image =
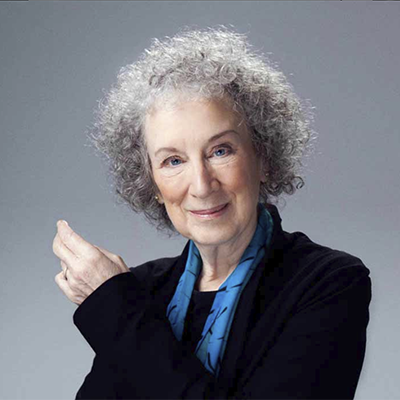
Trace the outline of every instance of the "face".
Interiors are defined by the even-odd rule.
[[[226,101],[219,100],[197,101],[183,101],[172,109],[155,111],[147,116],[145,124],[145,136],[152,167],[153,178],[158,188],[159,202],[165,205],[169,217],[179,233],[192,240],[198,245],[217,246],[228,243],[234,244],[251,237],[257,224],[257,207],[260,183],[263,179],[261,162],[256,156],[248,130]]]

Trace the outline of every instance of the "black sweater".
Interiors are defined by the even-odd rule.
[[[182,342],[176,340],[166,316],[166,310],[185,267],[188,244],[180,256],[151,261],[106,281],[79,306],[74,315],[74,322],[96,353],[92,368],[77,394],[76,399],[176,399],[180,398],[319,399],[353,399],[364,359],[371,290],[369,272],[360,259],[347,253],[316,244],[301,232],[289,233],[282,230],[280,216],[275,206],[267,206],[274,220],[274,230],[270,246],[243,291],[236,310],[218,379],[213,376],[193,353],[212,300],[213,293],[194,293],[188,315]],[[202,310],[193,310],[194,300],[209,296]]]
[[[190,303],[187,312],[182,340],[189,343],[192,353],[194,353],[201,336],[205,324],[217,292],[218,291],[201,292],[194,289]]]

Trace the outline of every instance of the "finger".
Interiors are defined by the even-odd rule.
[[[99,250],[110,259],[113,261],[120,260],[121,258],[121,257],[99,246],[95,245],[93,246],[95,247]]]
[[[55,276],[55,281],[61,290],[68,299],[73,302],[76,303],[77,299],[74,294],[74,293],[69,286],[68,281],[64,279],[63,274],[63,272],[61,272]]]
[[[68,267],[66,263],[65,262],[61,260],[60,264],[61,264],[62,271],[64,275],[64,277],[67,281],[68,280],[66,276],[66,274]]]
[[[77,261],[77,257],[76,256],[63,242],[60,237],[59,233],[57,233],[53,241],[53,251],[56,256],[61,260],[65,262],[68,265],[72,265]]]
[[[69,269],[67,264],[62,261],[59,263],[61,264],[62,272],[62,278],[67,281],[70,288],[77,295],[81,296],[85,298],[90,295],[93,291],[93,290],[90,286],[80,279],[76,279],[74,275],[74,271],[71,269]]]
[[[59,220],[57,226],[58,232],[62,241],[75,255],[75,256],[79,258],[83,256],[92,256],[97,253],[97,249],[91,244],[85,240],[79,235],[75,232],[72,229],[65,221]]]
[[[110,252],[107,250],[95,245],[96,248],[100,251],[113,262],[118,265],[121,269],[121,271],[125,271],[127,272],[129,271],[129,267],[126,265],[124,261],[120,256]]]
[[[60,263],[62,271],[65,272],[67,268],[68,268],[66,263],[65,263],[62,259]]]
[[[90,295],[93,291],[93,287],[92,289],[88,284],[78,277],[78,278],[73,274],[76,272],[70,269],[66,269],[68,270],[64,273],[64,275],[68,281],[69,286],[73,291],[77,295],[81,296],[85,298]]]

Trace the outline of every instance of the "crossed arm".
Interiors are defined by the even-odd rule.
[[[96,354],[91,372],[87,376],[77,395],[77,399],[108,398],[190,399],[213,398],[227,398],[227,394],[218,397],[218,384],[193,353],[175,339],[163,309],[154,304],[148,305],[145,292],[140,292],[140,285],[133,274],[124,274],[113,278],[97,290],[75,313],[74,322],[91,345]],[[365,334],[368,321],[368,305],[370,297],[370,278],[365,276],[335,292],[326,293],[318,300],[309,304],[290,319],[273,345],[264,355],[247,380],[233,393],[229,393],[229,398],[270,399],[353,399],[364,357],[366,339]],[[329,278],[337,280],[342,278],[340,274]]]
[[[63,270],[68,267],[67,280],[62,272],[56,276],[56,281],[66,296],[80,306],[74,314],[74,321],[96,354],[92,368],[77,394],[76,399],[111,399],[120,398],[183,399],[218,398],[218,385],[213,377],[196,357],[182,343],[177,341],[165,316],[165,308],[149,301],[148,293],[120,257],[87,242],[67,226],[59,226],[53,245],[54,252],[60,259]],[[351,269],[343,268],[328,276],[321,282],[316,296],[311,296],[287,322],[284,328],[247,379],[229,398],[274,399],[353,399],[364,356],[368,318],[368,307],[371,297],[371,280],[366,274],[359,276]]]

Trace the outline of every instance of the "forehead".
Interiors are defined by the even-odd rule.
[[[240,130],[246,130],[245,124],[241,115],[233,109],[231,102],[221,99],[196,99],[190,100],[176,101],[168,104],[162,103],[152,109],[146,116],[144,129],[146,141],[149,147],[153,147],[157,143],[187,137],[195,138],[200,136],[205,137],[214,135],[219,132],[230,129]]]

